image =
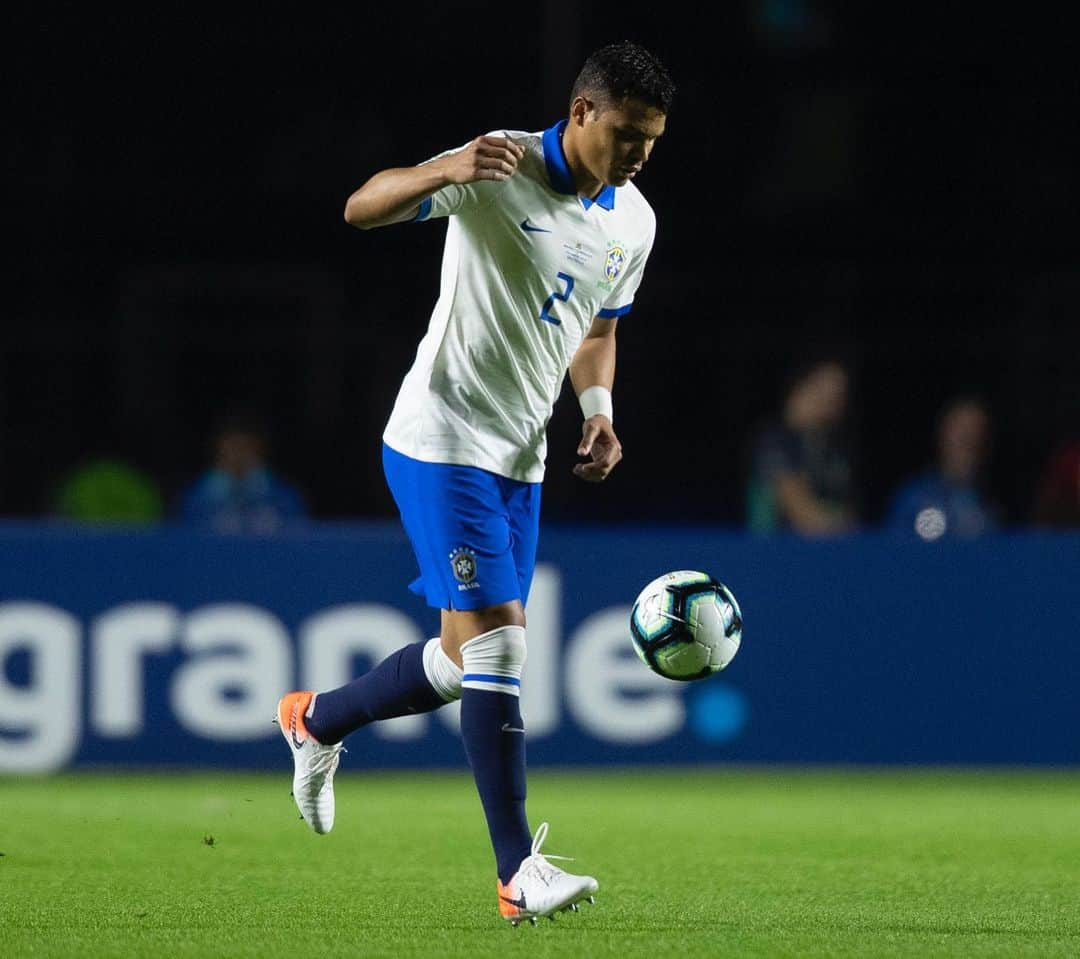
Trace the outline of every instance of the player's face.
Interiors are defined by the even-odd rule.
[[[666,115],[656,107],[629,98],[601,109],[586,101],[583,107],[583,121],[580,141],[580,157],[589,173],[606,185],[622,186],[636,175],[646,163],[657,140],[665,131]]]

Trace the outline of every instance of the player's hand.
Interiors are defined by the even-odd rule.
[[[577,464],[573,469],[573,474],[588,482],[600,483],[604,480],[622,458],[622,447],[614,432],[612,422],[604,414],[596,414],[583,423],[582,439],[577,451],[579,456],[590,457],[590,461]]]
[[[445,173],[450,182],[464,184],[482,180],[506,181],[515,173],[519,162],[524,155],[524,148],[510,138],[501,136],[478,136],[462,150],[443,158]]]

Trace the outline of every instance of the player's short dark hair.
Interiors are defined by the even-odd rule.
[[[625,41],[607,45],[595,51],[587,58],[572,88],[571,100],[582,95],[591,95],[601,109],[629,98],[636,99],[667,113],[675,92],[675,85],[663,64],[657,57],[636,43]]]

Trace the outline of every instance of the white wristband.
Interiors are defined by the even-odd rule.
[[[606,387],[595,385],[583,390],[578,399],[585,420],[597,415],[605,415],[613,424],[613,409],[612,394]]]

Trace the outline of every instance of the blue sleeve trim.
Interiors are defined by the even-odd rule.
[[[623,316],[629,313],[632,307],[632,302],[623,306],[612,308],[604,308],[599,311],[597,316],[601,318],[614,318]]]
[[[430,214],[432,203],[432,197],[427,197],[420,204],[418,212],[411,222],[418,222],[426,220]]]

